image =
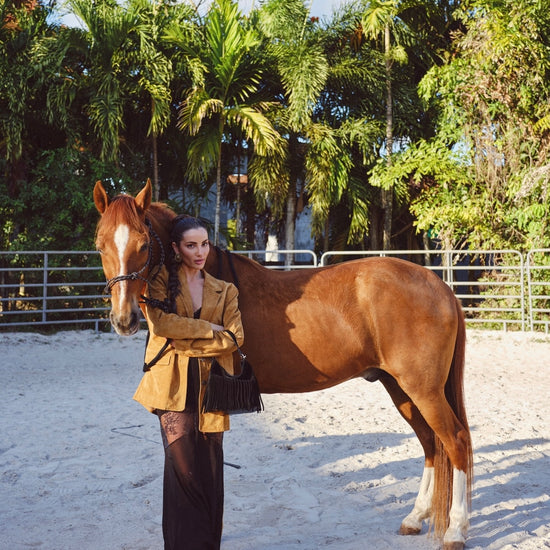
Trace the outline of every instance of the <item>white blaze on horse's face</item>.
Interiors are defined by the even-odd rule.
[[[111,294],[111,303],[110,320],[113,327],[118,334],[124,336],[135,334],[139,330],[141,314],[138,299],[141,293],[142,279],[127,277],[147,263],[148,240],[144,236],[131,230],[128,224],[121,223],[112,231],[99,231],[96,243],[97,248],[101,251],[103,268],[108,282],[108,288]]]
[[[109,252],[104,251],[103,258],[104,271],[109,279],[125,276],[135,271],[137,267],[145,264],[147,256],[147,240],[141,235],[137,235],[131,231],[129,225],[121,223],[116,228],[112,236],[111,245],[105,247]],[[139,286],[143,284],[140,280],[130,280],[122,278],[111,286],[111,300],[112,308],[110,314],[111,323],[117,333],[124,336],[135,334],[140,329],[140,310],[137,297],[141,293],[130,285]]]
[[[114,241],[118,254],[119,267],[118,276],[122,276],[128,273],[127,267],[125,263],[125,257],[129,239],[130,231],[128,225],[124,224],[120,224],[115,231],[114,236]],[[127,280],[123,280],[118,283],[119,287],[118,291],[119,295],[118,298],[119,310],[121,309],[126,299],[126,292],[128,284]]]

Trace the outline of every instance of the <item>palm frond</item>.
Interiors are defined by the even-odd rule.
[[[309,45],[303,42],[289,46],[280,46],[274,49],[282,82],[289,99],[289,120],[291,127],[297,130],[302,127],[309,117],[318,98],[325,84],[328,74],[328,63],[319,46]]]
[[[394,17],[397,11],[396,2],[391,0],[373,0],[369,2],[368,7],[363,16],[361,23],[364,34],[369,37],[375,39],[383,32],[386,25],[391,25]]]
[[[278,218],[283,213],[290,181],[290,176],[288,164],[288,149],[283,145],[281,150],[275,154],[265,155],[254,154],[248,167],[248,173],[251,184],[252,183],[257,206],[261,210],[265,210],[269,205],[275,218]]]
[[[310,145],[306,157],[306,185],[315,225],[321,228],[328,216],[330,207],[339,203],[348,184],[349,175],[352,165],[350,157],[343,150],[338,142],[337,135],[333,129],[323,124],[315,124],[308,127],[308,137]]]
[[[210,119],[214,116],[223,112],[223,101],[209,96],[204,89],[199,89],[191,90],[180,107],[178,115],[178,128],[186,131],[191,135],[196,135],[199,131],[204,121]]]
[[[281,145],[281,139],[279,134],[275,129],[269,119],[261,112],[253,107],[244,105],[229,107],[225,112],[225,116],[228,126],[234,126],[242,130],[247,140],[253,142],[256,153],[260,155],[265,155],[280,149]]]
[[[269,37],[287,42],[291,42],[301,35],[304,20],[308,13],[304,5],[303,0],[269,0],[261,6],[261,15],[260,24],[263,32]]]
[[[116,159],[116,154],[118,150],[120,132],[124,128],[123,113],[123,102],[117,82],[106,75],[98,91],[91,99],[88,108],[88,112],[93,127],[102,140],[101,158],[111,160]]]
[[[548,114],[539,119],[535,124],[534,127],[535,130],[540,133],[547,132],[550,128],[550,114]]]
[[[212,124],[210,127],[204,127],[202,130],[191,142],[188,149],[188,166],[186,175],[193,181],[197,182],[206,181],[210,173],[217,165],[221,143],[221,136]]]

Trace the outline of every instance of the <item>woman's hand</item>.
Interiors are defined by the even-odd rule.
[[[213,331],[221,331],[225,330],[223,326],[212,323],[210,323]]]

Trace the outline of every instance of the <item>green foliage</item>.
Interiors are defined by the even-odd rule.
[[[280,137],[263,111],[269,106],[264,102],[257,101],[254,95],[260,86],[261,69],[250,53],[259,43],[259,38],[254,28],[244,23],[236,2],[229,0],[216,0],[211,6],[206,17],[203,29],[203,40],[189,42],[186,36],[172,28],[169,35],[171,40],[183,49],[190,59],[195,79],[192,88],[187,90],[178,114],[178,127],[193,138],[188,150],[188,164],[187,175],[196,182],[207,180],[212,170],[216,169],[216,204],[214,234],[214,242],[218,243],[220,219],[220,207],[222,191],[222,144],[224,139],[230,139],[234,133],[248,142],[259,156],[279,147]]]
[[[27,130],[27,124],[30,118],[38,118],[36,110],[40,105],[40,91],[41,77],[37,54],[41,42],[49,36],[51,31],[47,23],[48,12],[42,7],[29,11],[18,2],[3,2],[0,11],[0,148],[3,155],[13,163],[22,157]]]
[[[464,151],[461,165],[468,169],[469,183],[442,188],[437,186],[422,193],[412,206],[420,227],[439,233],[448,245],[464,244],[477,247],[517,248],[524,249],[550,246],[546,221],[548,213],[547,175],[548,171],[549,135],[544,121],[548,117],[550,45],[546,31],[549,21],[547,12],[540,9],[540,5],[530,0],[515,2],[504,0],[498,5],[484,0],[470,3],[462,16],[468,31],[456,41],[458,52],[445,66],[432,68],[422,83],[420,90],[424,99],[438,106],[440,112],[438,133],[436,139],[440,146]],[[444,174],[438,174],[436,179],[444,183]]]
[[[310,18],[308,0],[267,0],[245,18],[232,0],[216,0],[203,18],[189,4],[166,0],[68,0],[65,7],[82,18],[83,28],[62,28],[49,17],[52,3],[0,3],[0,237],[3,248],[89,248],[96,217],[91,201],[91,188],[96,179],[104,179],[111,195],[123,190],[132,192],[157,170],[163,197],[177,194],[182,207],[198,209],[215,178],[218,200],[236,200],[230,189],[225,189],[225,177],[233,171],[232,158],[247,158],[248,188],[242,207],[250,224],[246,239],[253,241],[254,227],[271,223],[292,228],[292,208],[305,203],[312,211],[312,233],[322,245],[371,247],[390,191],[393,198],[393,247],[409,241],[417,231],[439,238],[446,247],[548,248],[550,134],[550,13],[540,0],[472,0],[456,2],[433,0],[382,0],[344,3],[331,19],[321,23]],[[387,104],[390,91],[392,98],[391,140]],[[394,144],[390,163],[385,150],[392,139]]]
[[[4,225],[1,247],[5,250],[94,250],[95,226],[99,218],[91,197],[94,182],[101,178],[112,194],[124,191],[135,192],[136,190],[131,178],[115,166],[100,162],[89,153],[74,148],[45,151],[40,155],[28,181],[22,183],[16,199],[10,197],[5,184],[0,185],[1,217],[10,221]]]

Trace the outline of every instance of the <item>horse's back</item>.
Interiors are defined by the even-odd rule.
[[[435,343],[456,329],[456,301],[451,291],[437,276],[425,268],[406,261],[389,258],[368,258],[320,268],[288,272],[259,271],[241,288],[240,297],[245,333],[245,344],[253,360],[278,364],[270,369],[266,385],[276,389],[270,391],[292,391],[304,383],[299,379],[306,377],[312,385],[311,389],[320,389],[362,374],[369,368],[382,367],[407,350],[412,353],[414,348],[425,344],[421,341],[432,335]]]
[[[376,309],[378,313],[393,317],[398,315],[402,317],[416,316],[421,313],[427,315],[449,315],[454,318],[456,309],[456,300],[451,290],[435,273],[424,267],[401,259],[384,257],[377,257],[355,260],[322,268],[312,276],[309,283],[305,286],[305,291],[315,292],[324,300],[333,302],[340,300],[348,302],[352,301],[357,307],[366,308],[370,311]]]

